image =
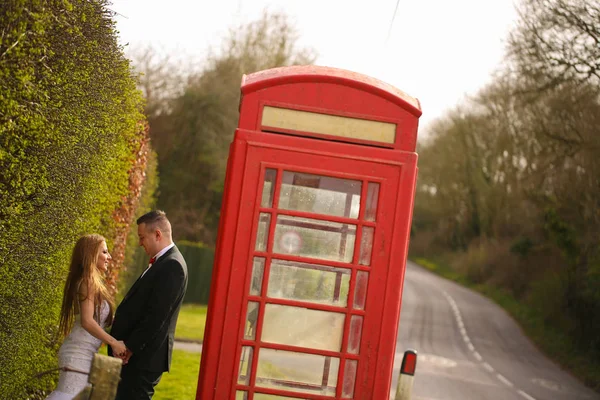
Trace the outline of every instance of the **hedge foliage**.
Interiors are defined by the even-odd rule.
[[[144,136],[141,94],[137,90],[130,66],[118,44],[112,15],[105,0],[9,0],[0,7],[0,162],[0,305],[0,399],[43,398],[43,392],[53,387],[56,373],[33,379],[35,373],[56,367],[56,331],[62,291],[71,249],[77,237],[84,233],[97,232],[107,236],[110,248],[121,221],[112,218],[128,195],[130,169],[134,164]]]
[[[186,294],[183,301],[186,303],[200,304],[207,305],[208,303],[214,257],[214,249],[201,243],[185,241],[176,241],[177,246],[186,261],[188,268],[188,286]],[[132,270],[135,274],[128,283],[128,288],[132,285],[140,274],[148,267],[148,257],[141,248],[135,253],[132,259],[132,263],[128,268]],[[122,290],[121,293],[127,293]]]
[[[134,221],[150,210],[154,209],[156,201],[155,194],[158,187],[157,160],[156,153],[150,149],[148,156],[147,164],[145,170],[145,179],[141,191],[137,206],[136,212],[132,219],[131,228],[126,239],[126,246],[123,265],[119,273],[117,301],[120,302],[129,289],[141,274],[147,267],[148,257],[142,247],[139,246],[139,242],[137,230],[137,226]]]
[[[186,294],[184,298],[184,303],[208,304],[214,257],[214,249],[206,246],[202,244],[184,241],[179,241],[177,245],[186,261],[188,268],[188,286]]]

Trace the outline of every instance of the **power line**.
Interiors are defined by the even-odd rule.
[[[396,3],[395,9],[390,23],[387,35],[386,40],[385,42],[387,43],[389,39],[393,25],[397,11],[399,3],[400,0],[397,0]]]

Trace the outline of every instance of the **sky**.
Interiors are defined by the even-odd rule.
[[[229,28],[258,19],[264,10],[285,13],[300,35],[298,46],[314,48],[318,56],[316,64],[345,69],[371,76],[393,85],[408,94],[419,99],[423,113],[420,119],[420,131],[426,131],[431,122],[459,104],[466,96],[473,95],[491,81],[492,74],[501,64],[508,32],[514,26],[517,16],[512,0],[241,0],[221,0],[213,1],[191,0],[113,0],[110,8],[117,13],[116,19],[121,41],[129,49],[150,45],[190,64],[200,65],[210,48],[218,49]]]

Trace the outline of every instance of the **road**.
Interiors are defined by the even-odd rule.
[[[507,313],[491,301],[472,291],[437,276],[409,262],[407,267],[393,376],[394,380],[391,393],[393,399],[403,352],[410,348],[417,350],[418,358],[412,400],[599,400],[600,396],[586,387],[543,355],[524,335],[520,329]]]

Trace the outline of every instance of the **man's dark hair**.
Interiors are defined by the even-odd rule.
[[[140,217],[136,220],[137,225],[145,224],[147,229],[150,230],[158,228],[165,234],[171,235],[171,226],[169,221],[166,216],[165,212],[161,210],[154,210],[145,214]]]
[[[153,210],[143,215],[137,219],[136,223],[139,225],[143,223],[150,225],[160,221],[168,220],[164,211],[160,210]]]

